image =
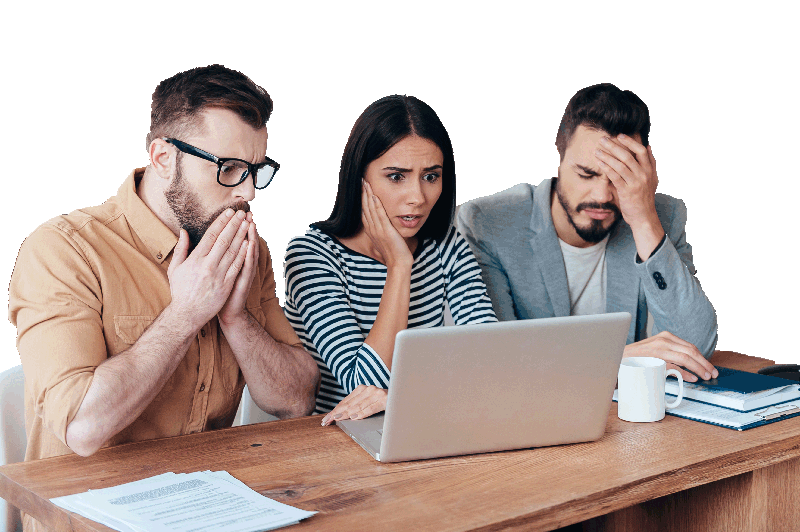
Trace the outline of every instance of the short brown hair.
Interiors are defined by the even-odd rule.
[[[628,90],[623,91],[611,83],[603,83],[581,89],[571,98],[566,108],[557,133],[556,146],[562,162],[569,142],[577,129],[581,125],[594,129],[603,131],[612,136],[622,133],[631,136],[638,133],[641,137],[643,146],[648,146],[648,138],[651,124],[648,107],[636,94]]]
[[[152,96],[151,123],[150,130],[146,138],[147,150],[153,140],[160,137],[179,137],[198,128],[197,117],[204,110],[210,108],[222,108],[231,110],[239,116],[242,120],[256,129],[263,127],[269,119],[273,106],[272,100],[266,91],[243,74],[220,65],[212,65],[204,67],[198,67],[177,74],[159,83]]]

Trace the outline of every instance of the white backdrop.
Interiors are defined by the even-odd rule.
[[[273,184],[251,204],[261,231],[280,266],[287,241],[312,222],[326,218],[333,204],[341,154],[353,121],[370,102],[390,93],[412,94],[432,105],[452,136],[456,154],[459,203],[524,182],[536,183],[554,175],[559,161],[553,140],[566,103],[578,88],[607,81],[637,93],[651,108],[651,141],[658,164],[661,191],[685,199],[689,214],[687,232],[702,285],[718,312],[719,347],[788,363],[800,361],[793,334],[797,312],[791,310],[799,294],[792,249],[800,186],[796,131],[800,121],[795,80],[800,45],[790,9],[761,1],[758,11],[738,10],[726,3],[705,7],[695,2],[663,4],[591,2],[521,8],[501,1],[469,8],[467,3],[407,2],[304,2],[285,5],[192,2],[180,8],[168,2],[138,2],[111,9],[112,4],[32,3],[6,8],[2,36],[2,239],[0,277],[9,279],[20,243],[39,224],[56,215],[101,202],[110,197],[133,168],[147,164],[145,144],[152,91],[159,81],[187,68],[215,63],[241,70],[269,91],[275,102],[267,153],[283,165]],[[0,323],[0,371],[19,363],[13,325]],[[282,298],[283,285],[279,267],[277,283]]]

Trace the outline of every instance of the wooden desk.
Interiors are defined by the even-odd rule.
[[[605,434],[598,442],[395,464],[378,464],[336,426],[320,428],[320,416],[249,426],[103,449],[88,459],[72,455],[0,467],[0,495],[56,530],[96,531],[109,529],[50,504],[49,498],[128,482],[169,471],[226,470],[258,492],[285,503],[320,513],[289,530],[547,530],[581,522],[583,530],[748,530],[800,530],[800,417],[740,432],[669,416],[659,423],[637,424],[620,421],[613,405]],[[718,351],[714,363],[753,371],[771,362]]]

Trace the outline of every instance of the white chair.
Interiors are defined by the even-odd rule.
[[[27,441],[25,430],[24,411],[24,377],[22,366],[20,365],[0,373],[0,465],[24,461],[25,450]],[[0,530],[7,532],[21,532],[22,526],[18,509],[0,498]]]
[[[245,386],[239,408],[233,425],[235,426],[251,424],[277,420],[278,418],[263,411],[257,406],[250,395],[248,386]]]

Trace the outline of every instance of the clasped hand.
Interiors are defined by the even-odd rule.
[[[172,301],[171,306],[195,332],[218,313],[221,323],[236,319],[244,314],[246,300],[255,274],[258,255],[258,239],[251,213],[227,209],[210,226],[194,250],[189,254],[189,236],[182,228],[168,271]]]

